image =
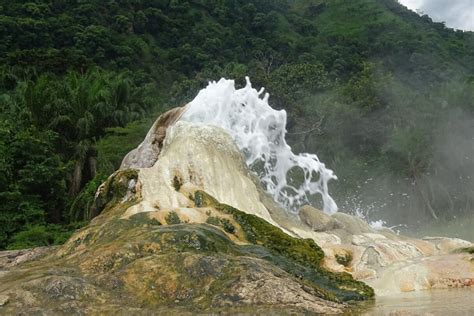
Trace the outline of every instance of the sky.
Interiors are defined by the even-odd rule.
[[[413,11],[420,10],[431,17],[435,22],[446,22],[446,26],[451,28],[474,31],[474,0],[400,0],[398,1]]]

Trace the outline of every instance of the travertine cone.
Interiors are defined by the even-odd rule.
[[[186,107],[174,109],[158,119],[142,144],[125,158],[122,166],[129,166],[132,157],[140,162],[133,165],[142,168],[139,173],[139,182],[143,184],[142,191],[142,202],[132,207],[126,212],[126,217],[141,212],[153,212],[156,206],[162,209],[175,210],[191,221],[201,218],[190,207],[189,194],[198,189],[204,189],[220,201],[242,210],[247,213],[257,215],[292,236],[312,239],[323,248],[326,254],[325,263],[327,267],[335,271],[345,271],[353,274],[356,278],[370,282],[378,294],[388,294],[406,290],[411,287],[394,285],[386,288],[383,282],[375,282],[379,278],[387,278],[387,271],[391,271],[391,266],[411,260],[422,266],[427,262],[423,258],[435,255],[445,255],[458,247],[470,247],[471,243],[448,239],[439,246],[434,240],[420,240],[397,235],[387,229],[378,231],[374,230],[361,218],[342,213],[326,216],[326,222],[335,224],[327,225],[323,220],[319,224],[316,212],[312,214],[309,207],[304,208],[300,216],[306,219],[302,221],[297,217],[286,212],[265,193],[260,184],[258,179],[245,165],[238,149],[225,131],[215,127],[180,122],[175,126]],[[470,271],[469,254],[447,257],[463,266],[452,273],[453,278],[459,280],[472,280],[474,276]],[[432,273],[423,283],[412,287],[414,289],[430,289],[430,284],[442,286],[450,282],[438,282],[442,277],[431,280]],[[177,191],[173,187],[173,180],[178,180],[181,188]],[[451,282],[455,284],[470,284],[470,282]],[[406,269],[418,269],[413,264]],[[164,140],[167,130],[170,135]]]

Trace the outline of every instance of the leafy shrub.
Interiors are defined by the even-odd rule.
[[[221,222],[219,218],[215,216],[209,216],[206,221],[206,223],[211,225],[218,226],[219,226]]]
[[[222,224],[225,231],[231,234],[234,234],[235,232],[235,227],[228,219],[222,218],[220,220]]]
[[[83,222],[79,222],[72,225],[63,226],[51,224],[49,225],[37,225],[27,226],[25,230],[15,234],[12,238],[10,243],[7,249],[22,249],[46,246],[58,245],[63,243],[73,234],[75,230],[86,224]]]

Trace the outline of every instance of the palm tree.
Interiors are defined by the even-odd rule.
[[[95,176],[97,167],[96,152],[94,145],[97,139],[104,135],[106,127],[123,126],[131,121],[139,119],[144,116],[149,101],[144,94],[145,89],[135,87],[125,74],[106,73],[96,69],[83,74],[72,72],[60,79],[46,75],[39,76],[33,80],[20,81],[17,86],[15,97],[9,104],[19,103],[25,109],[34,125],[44,129],[50,129],[60,134],[58,149],[64,160],[72,162],[69,184],[69,192],[70,196],[76,196],[85,183]]]
[[[132,89],[130,80],[128,79],[122,74],[111,80],[108,82],[110,83],[104,91],[103,98],[102,110],[106,110],[107,114],[102,117],[108,121],[108,124],[111,124],[115,126],[122,126],[131,121],[137,120],[144,116],[146,112],[144,105],[144,97],[141,89]]]
[[[83,186],[84,182],[95,176],[95,151],[93,148],[94,143],[100,132],[104,127],[99,125],[101,114],[100,108],[102,103],[101,99],[106,83],[102,76],[99,72],[93,71],[82,76],[76,73],[71,73],[67,75],[62,86],[56,107],[59,114],[52,122],[50,127],[63,133],[71,151],[72,155],[71,159],[75,161],[74,170],[70,179],[69,194],[74,197]],[[89,170],[85,176],[85,170],[86,166],[90,166]]]
[[[75,196],[86,182],[93,178],[96,174],[97,164],[96,153],[94,146],[96,140],[104,134],[105,128],[115,126],[123,126],[129,122],[143,117],[146,111],[146,99],[143,95],[143,89],[134,88],[130,80],[123,74],[118,75],[106,74],[98,70],[93,70],[83,75],[72,73],[67,75],[62,86],[61,97],[57,99],[57,113],[61,113],[53,121],[50,127],[56,130],[62,125],[60,130],[72,146],[74,154],[72,158],[75,164],[70,183],[70,195]]]

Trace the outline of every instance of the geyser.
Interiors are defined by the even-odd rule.
[[[246,77],[246,87],[236,90],[234,80],[221,79],[217,82],[213,81],[204,89],[200,91],[194,100],[187,105],[187,109],[180,120],[218,126],[225,129],[233,138],[244,155],[247,164],[259,177],[265,190],[280,204],[291,212],[296,213],[302,205],[309,203],[308,195],[321,194],[324,212],[331,214],[337,211],[337,205],[328,193],[328,180],[337,179],[332,170],[325,167],[315,154],[304,153],[295,155],[285,140],[287,116],[286,111],[273,109],[268,103],[269,94],[265,93],[263,97],[264,87],[259,92],[251,86],[250,79]]]

